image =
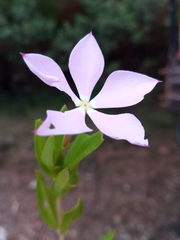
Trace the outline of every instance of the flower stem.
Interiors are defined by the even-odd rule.
[[[70,143],[73,136],[71,135],[66,135],[64,140],[63,147],[66,148]]]
[[[57,230],[58,240],[64,240],[65,238],[63,237],[65,236],[61,234],[59,230]]]
[[[61,199],[58,198],[56,204],[57,202],[57,211],[58,225],[59,225],[61,220],[62,214],[61,203]]]
[[[61,198],[60,200],[58,197],[57,202],[57,213],[58,221],[58,225],[60,225],[60,223],[62,215]],[[59,229],[57,229],[58,239],[59,240],[64,240],[65,238],[63,234],[62,235]]]

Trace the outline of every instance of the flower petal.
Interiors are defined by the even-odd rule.
[[[41,136],[62,135],[69,135],[83,133],[92,131],[92,129],[88,128],[85,123],[85,111],[81,108],[77,108],[72,110],[64,112],[64,113],[56,111],[51,110],[47,110],[47,117],[40,127],[36,130],[35,129],[34,133]]]
[[[87,111],[87,113],[99,130],[106,135],[112,138],[117,139],[123,139],[129,141],[130,143],[142,146],[148,146],[148,140],[144,138],[145,132],[143,127],[140,122],[134,115],[126,113],[125,114],[113,115],[108,115],[97,111],[93,109],[91,109]]]
[[[110,74],[105,83],[102,89],[95,98],[91,100],[91,104],[93,108],[102,108],[125,107],[129,106],[134,105],[143,100],[145,94],[149,93],[155,86],[159,81],[142,74],[137,73],[129,71],[116,71],[111,74]]]
[[[79,100],[78,99],[76,95],[74,94],[69,86],[67,81],[61,69],[54,60],[46,56],[39,54],[26,54],[22,53],[21,56],[22,54],[23,59],[31,71],[37,76],[44,82],[48,85],[51,86],[53,86],[66,93],[70,96],[75,103]]]
[[[79,41],[72,51],[70,55],[69,62],[69,68],[72,78],[73,78],[80,96],[81,100],[89,100],[90,96],[95,85],[99,79],[103,71],[104,67],[104,58],[102,54],[101,50],[92,33],[90,33],[87,35]]]

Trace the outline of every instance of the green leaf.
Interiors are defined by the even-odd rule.
[[[101,240],[113,240],[115,235],[115,231],[111,231],[106,234],[106,235],[101,238]]]
[[[100,132],[98,132],[91,135],[83,134],[79,134],[76,138],[72,143],[68,151],[64,161],[64,168],[68,167],[71,170],[75,168],[81,160],[94,151],[94,150],[100,146],[103,141],[102,133]]]
[[[63,213],[59,229],[60,229],[61,233],[63,234],[67,231],[69,227],[78,217],[82,215],[83,211],[83,208],[82,201],[79,199],[75,207],[68,211],[64,213]]]
[[[60,111],[63,112],[67,111],[68,109],[66,105],[63,105],[63,106]]]
[[[34,135],[34,139],[35,151],[36,157],[39,164],[40,166],[41,162],[41,156],[46,140],[46,138],[41,136]],[[39,119],[35,121],[35,129],[36,129],[42,124],[42,120]]]
[[[49,189],[45,184],[45,182],[43,177],[37,170],[36,172],[36,178],[37,184],[36,191],[38,206],[40,214],[45,223],[49,226],[53,228],[57,228],[58,224],[58,222],[56,212],[56,199],[51,193]]]
[[[51,177],[55,177],[58,172],[60,171],[60,167],[55,165],[54,154],[55,150],[54,141],[55,143],[54,136],[50,136],[46,141],[46,143],[45,143],[41,157],[43,163],[47,168],[49,172],[48,171],[48,176]]]
[[[75,187],[74,185],[70,185],[69,182],[69,173],[68,169],[65,169],[59,173],[57,177],[54,181],[51,188],[52,193],[56,196],[54,197],[60,197],[62,196],[71,190],[71,189]]]
[[[46,143],[47,138],[45,137],[39,136],[35,134],[34,137],[34,141],[35,153],[37,161],[39,165],[44,172],[45,173],[49,176],[51,176],[51,173],[47,166],[43,163],[42,158],[41,158],[45,143]],[[35,121],[35,129],[37,129],[42,123],[42,119],[41,121],[40,119]]]
[[[54,142],[54,138],[55,137],[52,136],[48,137],[48,138],[44,146],[41,157],[43,162],[49,169],[53,169],[55,167],[54,165],[53,156]]]
[[[63,154],[63,145],[65,137],[65,135],[56,135],[58,136],[54,136],[54,151],[53,156],[54,164],[57,165],[57,164],[62,165],[63,157],[61,154]],[[60,111],[63,112],[67,111],[68,109],[66,105],[64,105],[61,109]]]
[[[71,184],[75,184],[77,181],[79,177],[79,175],[77,171],[77,167],[76,167],[72,170],[70,170],[70,176],[69,183]]]
[[[53,161],[55,165],[62,165],[63,163],[63,144],[65,136],[63,135],[57,135],[59,136],[54,136],[54,146],[53,157]]]

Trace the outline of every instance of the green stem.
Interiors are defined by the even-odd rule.
[[[57,212],[58,224],[59,226],[61,219],[62,213],[61,200],[59,197],[57,200]]]
[[[60,225],[60,223],[62,215],[61,198],[60,200],[58,197],[57,202],[57,213],[58,217],[57,215],[58,219],[58,225]],[[57,229],[58,239],[59,240],[64,240],[65,238],[63,234],[61,234],[60,230]]]
[[[59,230],[57,230],[58,240],[64,240],[65,238],[63,237],[65,236],[61,234]]]

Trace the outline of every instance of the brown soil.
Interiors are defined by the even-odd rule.
[[[176,240],[180,239],[180,150],[176,142],[175,132],[169,128],[168,130],[160,130],[149,136],[151,147],[147,148],[134,146],[122,141],[117,141],[106,138],[101,147],[94,153],[83,161],[79,169],[80,177],[77,188],[70,193],[66,198],[64,202],[65,208],[71,207],[75,205],[79,196],[83,199],[85,212],[83,216],[72,226],[66,237],[67,240],[100,240],[101,236],[111,229],[116,230],[116,240]],[[30,184],[34,179],[34,172],[37,166],[33,150],[33,137],[29,130],[33,129],[31,120],[13,118],[11,119],[0,119],[0,165],[0,226],[5,228],[8,233],[8,240],[56,240],[57,236],[51,229],[47,228],[40,218],[37,209],[35,193]]]

